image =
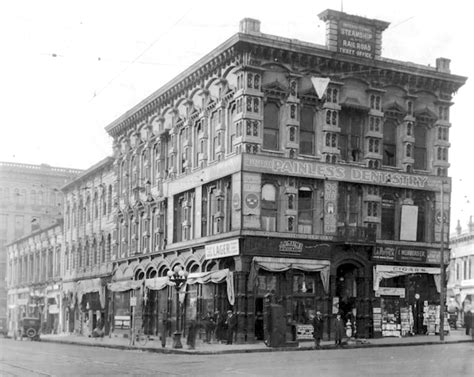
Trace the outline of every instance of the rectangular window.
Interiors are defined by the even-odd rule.
[[[383,164],[389,166],[396,166],[396,145],[397,137],[396,126],[395,121],[389,120],[384,123],[383,129]]]
[[[414,168],[417,169],[426,170],[427,166],[427,151],[426,147],[427,137],[427,128],[421,125],[415,127],[414,134],[415,134],[414,157]]]
[[[312,192],[310,188],[302,187],[298,192],[298,232],[300,233],[311,234],[312,232],[313,219],[312,196]]]
[[[301,118],[300,127],[300,153],[308,155],[314,155],[315,151],[315,140],[314,117],[314,112],[312,108],[306,107],[302,107],[301,111],[300,120]]]
[[[364,113],[354,109],[347,109],[341,112],[340,123],[341,132],[339,138],[339,146],[342,160],[349,161],[358,161],[361,157],[361,147],[362,133],[364,121]]]
[[[277,105],[273,102],[269,102],[265,104],[264,113],[264,124],[263,147],[264,149],[277,150],[279,149],[279,109]]]

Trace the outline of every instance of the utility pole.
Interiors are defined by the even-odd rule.
[[[445,294],[445,276],[444,253],[444,225],[445,221],[444,210],[444,179],[441,182],[441,192],[440,190],[441,198],[441,204],[440,208],[441,212],[441,233],[440,266],[440,318],[439,316],[440,322],[439,329],[440,341],[444,341],[444,336],[445,302],[446,301]]]

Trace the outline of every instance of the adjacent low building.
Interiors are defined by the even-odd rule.
[[[116,177],[112,157],[107,157],[82,173],[61,188],[65,200],[63,263],[61,287],[63,317],[62,332],[89,335],[98,324],[105,326],[105,331],[109,331],[109,320],[108,316],[109,304],[106,287],[110,280],[112,272],[112,233],[115,228],[115,210],[116,202],[115,193]]]
[[[452,235],[450,239],[451,255],[449,268],[448,295],[448,301],[451,311],[458,313],[458,319],[462,324],[464,321],[464,313],[472,309],[472,305],[474,298],[474,223],[471,216],[466,229],[464,232],[459,221],[456,228],[456,234]]]
[[[8,332],[12,337],[19,326],[19,321],[24,317],[36,317],[41,319],[43,333],[58,333],[61,328],[62,319],[61,298],[61,256],[63,241],[62,220],[57,223],[36,231],[7,245],[7,257],[8,271],[6,280],[8,289]]]

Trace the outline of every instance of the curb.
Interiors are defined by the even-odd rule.
[[[169,354],[192,355],[206,355],[229,354],[273,352],[302,351],[315,351],[314,347],[303,347],[299,348],[291,347],[278,347],[270,348],[223,350],[210,351],[205,350],[201,351],[197,350],[165,348],[149,347],[140,347],[124,345],[96,343],[87,343],[69,340],[53,339],[48,339],[42,338],[41,342],[84,346],[105,348],[122,350],[135,351]],[[320,350],[344,350],[370,348],[385,348],[394,347],[415,346],[438,345],[442,345],[466,343],[474,343],[474,340],[458,340],[454,341],[436,341],[414,342],[404,343],[382,344],[363,344],[345,345],[341,348],[337,348],[333,345],[322,345]]]

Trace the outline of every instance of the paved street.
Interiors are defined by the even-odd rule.
[[[25,341],[21,342],[8,339],[0,339],[0,376],[179,376],[361,376],[451,376],[474,376],[474,343],[356,349],[229,354],[213,355],[178,355],[143,352],[50,343]]]

